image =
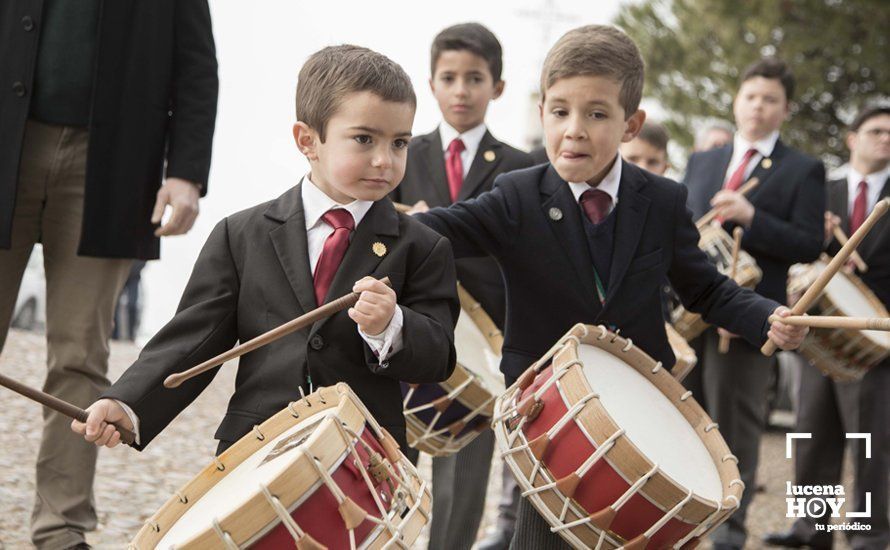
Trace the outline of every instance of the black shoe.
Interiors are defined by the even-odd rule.
[[[509,533],[499,529],[479,542],[476,550],[508,550],[514,533]]]
[[[81,542],[79,543],[64,549],[67,550],[91,550],[92,548],[90,545],[85,542]]]
[[[806,538],[790,529],[789,531],[780,533],[769,533],[763,537],[763,541],[766,545],[783,547],[788,548],[810,548],[816,550],[830,550],[832,547],[832,537],[831,533],[818,533],[812,537]]]

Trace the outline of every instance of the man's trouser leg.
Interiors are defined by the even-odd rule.
[[[108,339],[111,331],[115,301],[128,273],[130,260],[77,257],[82,221],[87,145],[87,131],[29,122],[22,157],[18,194],[28,198],[43,195],[39,215],[39,234],[44,246],[44,259],[47,287],[47,328],[48,368],[44,391],[83,408],[91,404],[107,386]],[[98,449],[70,431],[70,419],[45,409],[43,434],[36,467],[36,497],[31,526],[33,543],[40,549],[64,548],[82,541],[84,532],[96,528],[96,515],[92,489]]]
[[[710,536],[713,541],[739,548],[744,546],[747,534],[744,526],[747,509],[755,493],[755,477],[758,463],[760,442],[765,423],[767,394],[772,372],[775,368],[775,358],[763,356],[758,349],[740,339],[733,339],[728,354],[720,354],[717,349],[719,338],[716,329],[710,329],[703,335],[705,340],[701,364],[695,368],[703,368],[704,388],[710,414],[732,452],[737,457],[741,478],[746,487],[739,509]]]

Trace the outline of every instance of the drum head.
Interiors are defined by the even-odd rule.
[[[462,309],[454,331],[454,346],[457,352],[457,362],[479,379],[484,387],[493,394],[504,393],[504,377],[500,370],[501,357],[492,348],[488,340],[467,312]]]
[[[830,279],[825,289],[826,293],[841,315],[852,317],[882,317],[888,315],[885,309],[876,302],[874,297],[864,293],[854,281],[850,275],[839,271],[835,276]],[[890,332],[876,331],[862,331],[863,335],[878,345],[890,350]],[[823,261],[813,264],[818,274],[828,267]]]
[[[585,377],[616,424],[624,430],[627,437],[644,455],[675,481],[701,497],[717,502],[723,501],[724,496],[720,475],[706,446],[689,422],[671,401],[654,385],[636,370],[608,351],[586,344],[581,344],[578,351]]]

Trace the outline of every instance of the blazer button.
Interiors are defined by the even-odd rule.
[[[28,32],[32,31],[34,28],[34,22],[32,18],[32,17],[26,15],[21,19],[23,26],[24,30]]]
[[[13,83],[12,88],[13,92],[19,97],[24,97],[26,92],[25,85],[21,81],[17,81]]]
[[[309,343],[311,348],[317,351],[321,350],[324,346],[324,340],[322,336],[318,334],[314,334],[311,338]]]

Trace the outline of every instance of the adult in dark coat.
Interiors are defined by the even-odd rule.
[[[111,332],[114,306],[133,259],[151,260],[159,257],[159,236],[187,233],[197,216],[199,195],[206,193],[218,90],[217,65],[207,0],[77,0],[10,0],[0,3],[0,125],[0,346],[2,350],[24,268],[35,244],[42,242],[46,268],[48,371],[44,390],[83,408],[107,388],[108,337]],[[36,471],[36,496],[32,522],[32,540],[39,549],[56,549],[84,546],[84,532],[94,529],[97,522],[92,490],[97,449],[70,432],[67,419],[47,411]],[[166,207],[173,207],[169,221],[158,227]]]

